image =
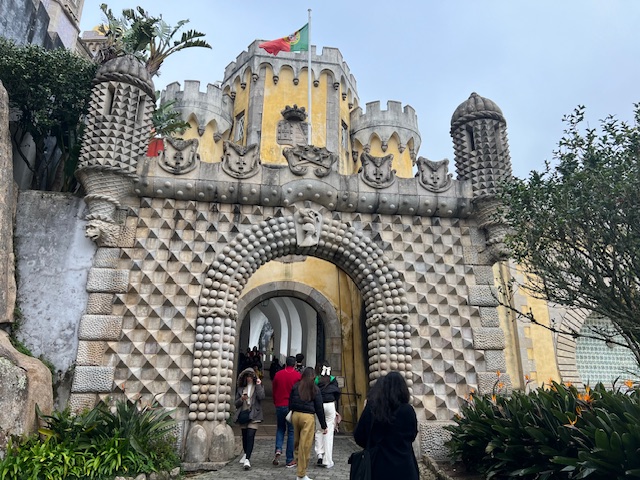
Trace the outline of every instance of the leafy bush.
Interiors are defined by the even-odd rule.
[[[67,410],[47,415],[38,414],[46,423],[48,427],[40,429],[41,436],[32,436],[22,441],[10,443],[5,458],[0,463],[0,478],[27,480],[92,479],[112,479],[115,475],[146,473],[171,469],[180,463],[174,448],[175,439],[170,435],[176,424],[170,417],[170,412],[160,408],[125,401],[116,403],[113,413],[104,402],[76,417]]]
[[[452,438],[447,444],[454,458],[463,462],[467,469],[485,474],[487,478],[517,477],[543,479],[563,479],[640,477],[640,396],[637,389],[608,391],[601,383],[593,389],[587,388],[585,392],[580,392],[574,387],[553,382],[548,388],[541,387],[529,393],[515,392],[511,397],[495,396],[474,397],[462,407],[460,416],[455,419],[456,424],[446,428],[452,433]]]

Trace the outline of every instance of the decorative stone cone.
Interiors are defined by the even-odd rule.
[[[90,213],[88,218],[109,219],[114,222],[116,209],[120,206],[121,200],[132,193],[132,182],[130,178],[120,173],[98,167],[87,167],[78,171],[77,175],[86,192],[85,201],[89,207]]]

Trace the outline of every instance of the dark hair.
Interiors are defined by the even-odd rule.
[[[311,401],[314,399],[317,393],[318,389],[315,384],[315,372],[313,368],[307,367],[302,373],[302,377],[298,384],[298,390],[301,400],[306,402]]]
[[[324,362],[316,364],[315,371],[316,375],[318,378],[318,382],[317,382],[319,386],[323,386],[329,384],[331,380],[331,376],[329,375],[321,375],[323,367],[324,366],[331,368],[329,362],[325,360]]]
[[[292,367],[295,365],[296,361],[295,357],[291,356],[288,356],[286,359],[286,366]]]
[[[255,370],[251,369],[251,371],[247,371],[248,369],[241,373],[239,378],[238,383],[240,387],[246,387],[247,385],[247,377],[251,376],[255,385],[256,381],[256,375]]]
[[[300,353],[295,356],[296,363],[301,363],[303,362],[305,357],[304,356],[304,355]]]
[[[396,371],[392,371],[385,376],[378,379],[375,386],[371,390],[368,402],[370,402],[371,409],[374,419],[382,423],[391,423],[397,409],[402,404],[408,404],[410,400],[410,394],[405,380],[401,374]]]

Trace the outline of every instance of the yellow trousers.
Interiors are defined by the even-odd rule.
[[[314,439],[315,429],[315,414],[298,412],[294,411],[292,415],[292,423],[294,427],[294,458],[297,463],[297,476],[303,478],[306,474],[309,460]]]

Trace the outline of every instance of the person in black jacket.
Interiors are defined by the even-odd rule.
[[[318,418],[324,434],[328,433],[320,390],[315,384],[315,372],[313,368],[308,367],[303,372],[301,380],[293,386],[289,399],[289,409],[292,413],[292,423],[294,427],[294,461],[297,465],[297,480],[310,480],[306,474],[312,445],[314,437],[315,424],[314,413]]]
[[[317,465],[326,468],[332,468],[334,464],[332,457],[334,435],[336,420],[339,415],[337,412],[338,402],[341,394],[336,377],[331,375],[331,367],[327,360],[320,364],[316,365],[316,374],[315,383],[320,390],[323,401],[323,408],[327,425],[327,431],[325,435],[320,428],[320,424],[316,421],[315,446],[315,451],[317,458]]]
[[[396,478],[406,480],[419,480],[419,471],[412,444],[418,433],[417,418],[413,407],[409,404],[410,394],[403,376],[398,372],[393,371],[378,380],[371,392],[364,410],[354,430],[354,439],[358,445],[370,451],[372,472],[371,480],[387,480],[391,478]]]

